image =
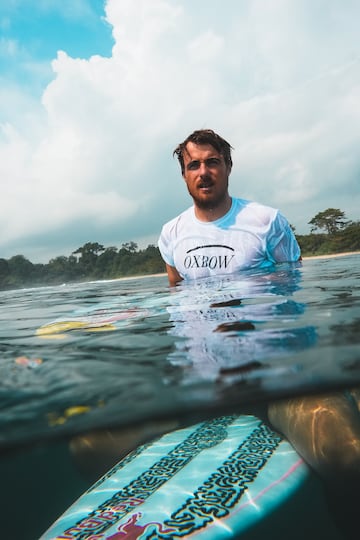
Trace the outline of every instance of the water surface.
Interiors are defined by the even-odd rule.
[[[39,483],[37,495],[43,506],[53,492],[53,510],[44,508],[41,512],[46,527],[66,505],[85,488],[68,452],[68,441],[94,429],[130,430],[150,423],[176,421],[184,424],[227,412],[241,412],[256,404],[291,395],[324,391],[360,384],[360,333],[359,254],[336,258],[305,260],[303,264],[279,265],[273,269],[202,280],[169,290],[165,276],[76,284],[0,292],[0,373],[2,381],[0,399],[0,447],[3,456],[2,464],[17,499],[21,474],[30,494],[35,493],[34,470]],[[42,522],[31,503],[28,509],[29,531],[37,530],[32,520],[41,528]],[[8,498],[4,506],[10,526],[15,527],[17,510]],[[50,484],[42,485],[40,461],[46,469]],[[64,483],[60,477],[70,475],[76,486]]]

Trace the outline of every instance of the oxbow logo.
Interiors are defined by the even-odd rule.
[[[183,263],[186,269],[204,268],[208,268],[212,270],[217,269],[227,269],[234,257],[234,254],[213,253],[213,248],[224,250],[225,249],[234,252],[234,248],[224,245],[204,245],[188,250]],[[211,248],[212,254],[200,253],[198,252],[204,250],[209,250]]]

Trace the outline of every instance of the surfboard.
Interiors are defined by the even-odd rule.
[[[72,331],[99,332],[110,331],[115,330],[127,324],[132,320],[147,317],[151,313],[145,308],[131,307],[121,309],[112,307],[101,306],[90,310],[76,312],[65,318],[59,318],[44,325],[37,329],[36,336],[51,338],[52,337],[64,337],[65,333]]]
[[[256,417],[244,415],[228,415],[205,421],[198,424],[168,433],[130,453],[101,478],[68,509],[42,536],[40,540],[81,539],[94,540],[199,538],[205,540],[237,538],[241,534],[271,515],[276,508],[282,505],[301,489],[310,472],[307,466],[287,441]]]

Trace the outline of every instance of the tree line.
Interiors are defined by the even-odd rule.
[[[7,289],[28,286],[40,286],[92,280],[111,279],[119,277],[142,275],[164,272],[164,265],[157,246],[149,245],[144,249],[139,249],[135,242],[123,243],[120,249],[114,246],[106,247],[96,242],[87,242],[73,252],[69,257],[63,256],[58,256],[52,259],[46,264],[38,263],[34,264],[22,255],[16,255],[7,260],[0,258],[0,289]]]
[[[294,231],[302,252],[302,256],[322,255],[351,252],[352,251],[360,251],[360,221],[352,221],[347,219],[344,212],[339,209],[329,208],[328,209],[318,213],[307,223],[311,226],[311,231],[309,235],[297,235]]]
[[[39,263],[34,264],[22,255],[16,255],[8,259],[0,258],[0,290],[31,286],[54,285],[64,283],[117,278],[121,277],[151,274],[165,272],[165,267],[158,248],[150,244],[144,249],[139,249],[137,244],[133,241],[122,244],[121,249],[114,246],[106,247],[96,242],[88,242],[74,251],[69,257],[59,256],[52,259],[46,264]],[[347,220],[345,214],[339,209],[330,208],[317,214],[309,222],[311,229],[310,235],[297,235],[294,227],[292,227],[301,248],[302,256],[330,254],[360,250],[360,221],[355,222]]]

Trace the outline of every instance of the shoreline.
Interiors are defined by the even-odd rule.
[[[122,276],[120,277],[101,280],[93,280],[86,282],[80,282],[68,283],[68,285],[72,285],[80,283],[91,283],[104,282],[123,281],[127,281],[139,279],[162,277],[166,277],[168,273],[164,272],[149,274],[145,274],[130,276]],[[360,251],[352,251],[350,252],[346,252],[330,254],[307,256],[303,256],[301,262],[305,262],[309,260],[326,259],[338,258],[347,256],[360,255]],[[2,292],[16,290],[29,290],[29,289],[67,285],[65,282],[61,284],[53,284],[28,286],[24,287],[20,287],[13,289],[0,289],[0,293]]]
[[[346,252],[330,254],[319,255],[307,256],[302,256],[302,261],[321,259],[328,259],[342,257],[352,255],[360,255],[360,251],[352,251],[350,252]],[[132,280],[146,278],[152,278],[156,277],[167,276],[166,272],[161,273],[149,274],[122,277],[113,279],[117,281],[120,280]]]
[[[360,255],[360,251],[352,251],[350,252],[346,252],[330,254],[318,255],[308,256],[304,256],[301,260],[306,260],[334,258],[342,257],[352,255]]]

